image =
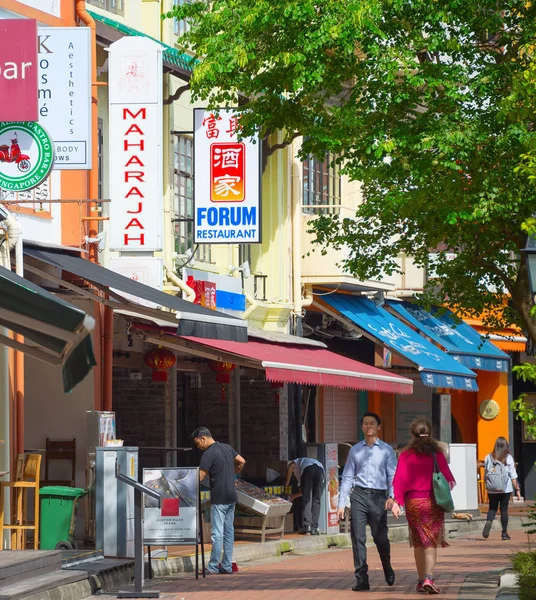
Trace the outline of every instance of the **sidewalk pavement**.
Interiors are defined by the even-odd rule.
[[[192,573],[168,579],[159,579],[146,582],[146,587],[160,590],[162,600],[213,600],[215,596],[220,600],[322,600],[360,598],[375,600],[396,600],[406,596],[417,598],[428,597],[415,591],[417,577],[412,552],[407,542],[392,543],[392,562],[397,575],[396,583],[391,589],[386,585],[376,549],[372,546],[368,549],[371,591],[355,593],[350,590],[354,584],[352,550],[336,548],[314,555],[284,556],[239,566],[239,572],[233,575],[212,575],[196,581]],[[496,597],[499,574],[511,566],[510,557],[515,551],[527,549],[527,536],[523,530],[511,530],[512,541],[506,542],[500,540],[500,527],[493,530],[488,540],[483,539],[480,532],[469,533],[449,541],[451,547],[438,550],[439,556],[436,574],[436,581],[441,590],[440,598],[447,600],[492,600]]]

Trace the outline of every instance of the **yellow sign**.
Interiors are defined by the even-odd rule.
[[[492,399],[481,401],[479,408],[479,412],[482,418],[486,420],[493,420],[499,415],[500,411],[500,407],[498,403]]]

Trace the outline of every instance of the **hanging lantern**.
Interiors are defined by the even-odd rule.
[[[230,382],[230,373],[236,368],[235,364],[228,362],[208,361],[207,363],[210,369],[216,373],[216,381],[221,384],[221,397],[222,401],[226,401],[226,387]]]
[[[271,388],[275,390],[275,394],[274,398],[276,406],[277,405],[279,405],[280,401],[280,391],[283,386],[283,383],[279,382],[272,382],[271,384]]]
[[[165,348],[160,347],[156,347],[147,352],[144,357],[144,364],[152,369],[152,382],[163,382],[167,381],[167,373],[166,371],[174,366],[176,362],[176,358],[173,352]]]

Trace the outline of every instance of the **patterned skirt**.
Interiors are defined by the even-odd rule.
[[[444,510],[438,506],[433,498],[413,498],[406,501],[406,516],[409,527],[409,541],[411,547],[447,547],[450,545],[445,541],[444,520]]]

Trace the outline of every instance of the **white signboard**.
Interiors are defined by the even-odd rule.
[[[203,109],[194,109],[194,240],[195,244],[236,243],[261,243],[260,147],[259,139],[238,141],[237,134],[239,123],[235,112],[231,110],[222,110],[217,113],[208,112]]]
[[[325,456],[326,492],[327,530],[326,534],[332,534],[339,533],[339,522],[337,510],[338,509],[339,487],[338,452],[338,445],[335,443],[331,444],[325,444]]]
[[[157,500],[144,494],[144,513],[143,536],[145,545],[165,545],[196,544],[198,540],[198,515],[197,511],[199,491],[198,487],[199,477],[199,468],[167,468],[163,469],[143,469],[143,485],[158,492],[162,496],[160,508]]]
[[[112,250],[125,251],[157,251],[162,250],[163,209],[162,122],[162,71],[162,48],[160,44],[146,38],[126,36],[109,46],[109,166],[111,175],[110,182],[110,244]]]
[[[54,143],[55,160],[54,168],[64,170],[87,170],[92,168],[91,155],[91,32],[89,27],[39,27],[38,32],[38,45],[39,73],[38,78],[39,122],[48,132]]]
[[[162,290],[163,270],[163,260],[159,258],[146,257],[140,258],[121,258],[110,258],[110,270],[155,289]],[[160,308],[160,306],[148,300],[127,294],[119,290],[113,290],[128,300],[147,307],[156,308]]]
[[[30,7],[41,11],[52,16],[60,18],[61,14],[61,0],[18,0],[18,2],[25,5]]]

